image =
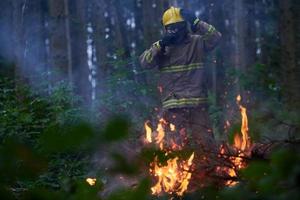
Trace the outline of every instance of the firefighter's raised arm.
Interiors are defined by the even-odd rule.
[[[222,35],[221,34],[219,31],[217,31],[215,27],[201,20],[195,16],[195,14],[190,11],[187,11],[183,9],[181,11],[181,15],[191,24],[191,28],[194,34],[196,34],[201,35],[204,42],[204,47],[206,51],[210,51],[214,49],[220,40]]]

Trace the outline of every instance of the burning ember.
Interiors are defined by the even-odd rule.
[[[86,181],[90,186],[94,186],[96,184],[96,180],[98,179],[94,178],[87,178]]]
[[[178,157],[168,159],[165,165],[159,162],[157,156],[154,160],[150,165],[150,172],[156,179],[156,184],[151,188],[152,194],[157,195],[164,193],[172,194],[176,194],[181,197],[187,189],[192,175],[191,171],[191,167],[193,163],[194,153],[186,160],[183,160]],[[169,125],[164,119],[160,119],[156,130],[153,134],[156,134],[156,137],[154,137],[155,144],[157,144],[161,150],[166,151],[165,155],[167,156],[168,154],[167,152],[171,153],[172,150],[181,149],[179,144],[176,144],[172,139],[172,144],[169,150],[164,145],[165,134],[166,136],[165,128]],[[146,131],[146,141],[151,144],[153,135],[152,134],[152,130],[149,125],[149,122],[146,122],[144,127]],[[172,132],[176,131],[176,126],[170,123],[169,127]],[[167,133],[168,134],[174,134],[172,133]]]

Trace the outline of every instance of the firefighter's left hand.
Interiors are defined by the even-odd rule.
[[[171,45],[173,42],[175,36],[174,34],[166,33],[159,42],[160,45],[163,49],[167,46]]]

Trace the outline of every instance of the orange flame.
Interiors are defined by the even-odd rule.
[[[152,130],[149,125],[150,122],[148,120],[146,123],[145,121],[144,127],[146,131],[146,140],[148,143],[152,143]]]
[[[180,196],[182,196],[185,191],[187,190],[192,173],[190,172],[190,168],[192,164],[192,162],[194,158],[194,152],[189,158],[187,161],[179,161],[179,157],[176,157],[167,161],[167,165],[163,166],[160,166],[157,161],[157,158],[154,164],[154,168],[153,172],[154,174],[158,179],[156,184],[151,188],[152,192],[152,194],[157,195],[158,195],[164,191],[165,192],[171,194],[175,193]]]
[[[242,119],[241,130],[241,134],[237,133],[235,134],[234,139],[233,148],[234,146],[237,151],[237,155],[235,156],[229,156],[229,159],[232,164],[232,167],[217,167],[217,171],[220,172],[224,172],[230,177],[238,177],[236,169],[237,170],[241,169],[246,167],[246,162],[244,158],[249,152],[250,145],[250,138],[248,134],[249,129],[248,128],[248,121],[247,112],[246,108],[241,105],[241,101],[242,99],[240,94],[236,98],[237,104],[239,107],[241,113]],[[239,182],[235,181],[230,180],[226,181],[225,185],[229,186],[233,186],[237,184]],[[220,149],[220,153],[219,157],[221,156],[225,156],[225,150],[223,145]],[[226,125],[230,125],[231,124],[227,121],[226,120]]]
[[[236,148],[241,150],[244,151],[251,146],[250,145],[250,144],[248,132],[248,120],[246,110],[247,109],[240,104],[241,98],[241,97],[239,94],[237,97],[237,103],[240,109],[241,114],[242,118],[242,123],[241,128],[242,138],[240,138],[239,134],[235,134],[234,143],[234,145]]]
[[[171,194],[176,194],[182,196],[184,192],[188,189],[189,181],[192,174],[190,169],[192,165],[194,157],[194,152],[187,160],[182,160],[177,157],[167,160],[166,165],[162,165],[157,158],[150,164],[150,172],[156,179],[156,183],[151,189],[153,195],[158,195],[164,192]],[[168,123],[162,117],[158,123],[156,130],[156,135],[154,139],[155,143],[158,145],[161,150],[164,150],[165,129]],[[146,141],[152,144],[152,130],[149,125],[149,122],[147,122],[143,125],[146,131]],[[171,149],[181,149],[182,147],[174,142],[174,140],[171,140]],[[176,132],[176,126],[170,122],[169,127],[172,132]],[[166,152],[166,157],[168,154]]]
[[[157,135],[155,139],[156,142],[159,146],[162,151],[163,148],[163,140],[165,136],[165,131],[164,127],[167,123],[162,117],[159,121],[156,131],[157,131]]]

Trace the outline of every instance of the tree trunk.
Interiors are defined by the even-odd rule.
[[[14,76],[14,69],[13,65],[9,64],[10,65],[5,65],[5,63],[12,63],[14,59],[14,54],[13,49],[14,45],[11,45],[14,43],[13,36],[13,6],[11,1],[7,0],[2,0],[0,3],[0,8],[2,8],[2,10],[0,13],[0,31],[1,29],[0,36],[0,63],[1,67],[0,72],[0,76],[4,75],[4,74],[8,77],[13,78]]]
[[[104,0],[93,0],[91,3],[91,22],[93,26],[94,31],[93,38],[95,45],[97,61],[96,66],[97,64],[97,74],[96,99],[101,99],[102,95],[105,94],[106,89],[105,83],[105,79],[108,74],[109,69],[109,65],[108,54],[112,48],[110,40],[111,41],[112,39],[110,34],[111,30],[107,27],[109,27],[108,18],[108,9],[107,5]]]
[[[24,68],[25,74],[29,78],[31,83],[34,88],[44,86],[45,82],[44,82],[46,74],[45,75],[46,69],[46,63],[45,32],[45,25],[44,16],[47,12],[42,8],[44,8],[43,4],[43,0],[29,1],[27,0],[23,7],[24,36],[25,48],[23,53],[24,59]],[[38,88],[41,89],[45,88]]]
[[[111,7],[113,15],[115,16],[115,23],[114,27],[116,43],[116,47],[119,46],[123,52],[121,53],[123,54],[122,57],[125,58],[129,58],[130,56],[129,44],[128,41],[127,34],[125,34],[127,31],[125,26],[126,22],[124,19],[124,9],[122,9],[120,0],[114,0],[112,3],[112,7]]]
[[[13,30],[12,24],[13,20],[13,6],[11,1],[7,0],[2,0],[0,3],[0,7],[2,10],[0,13],[0,31],[1,29],[0,36],[0,57],[10,61],[13,61],[13,44],[12,46],[13,40],[12,36]]]
[[[110,35],[110,31],[112,31],[107,28],[109,27],[105,15],[106,10],[107,12],[107,6],[104,0],[94,0],[91,5],[92,5],[92,14],[91,19],[94,29],[94,40],[96,48],[97,56],[98,73],[105,73],[108,69],[109,68],[108,63],[108,59],[107,55],[109,52],[110,47],[109,44],[112,39]]]
[[[154,23],[154,21],[152,13],[152,0],[143,0],[142,3],[142,11],[143,15],[142,19],[144,38],[144,46],[148,47],[149,46],[154,42],[153,33],[153,26],[146,22],[149,22]]]
[[[184,0],[184,8],[186,9],[190,9],[190,1],[188,0]]]
[[[299,103],[300,95],[300,78],[299,80],[300,74],[300,5],[299,1],[295,0],[293,2],[294,26],[295,28],[295,36],[296,60],[296,65],[295,72],[296,82],[294,86],[295,94],[294,98],[295,100],[296,106],[299,112],[300,108],[300,101]]]
[[[280,11],[281,12],[280,19],[280,34],[281,56],[281,68],[283,72],[282,75],[282,86],[283,96],[287,104],[293,109],[296,104],[299,109],[299,90],[300,92],[299,83],[299,69],[297,69],[296,46],[296,33],[296,27],[300,26],[297,23],[296,25],[293,10],[293,6],[296,6],[297,3],[293,4],[293,0],[286,0],[284,1],[279,1]]]
[[[73,82],[75,93],[81,97],[85,106],[89,107],[91,104],[91,97],[92,91],[91,84],[89,78],[90,74],[90,70],[88,65],[87,50],[87,17],[87,5],[85,0],[79,0],[73,1],[69,0],[70,14],[70,19],[73,19],[70,23],[71,30],[71,44],[73,69],[72,72],[73,78]]]
[[[69,16],[66,16],[66,7],[65,3],[60,0],[49,0],[49,11],[50,19],[49,23],[50,27],[49,26],[50,45],[49,43],[50,51],[50,64],[51,68],[52,78],[51,78],[54,83],[58,81],[64,80],[68,80],[69,71],[71,67],[70,64],[71,64],[69,59],[70,55],[70,51],[68,43],[70,42],[66,28],[66,18]]]
[[[234,11],[233,9],[234,14],[233,18],[234,22],[234,41],[235,39],[234,46],[234,66],[237,71],[241,71],[241,72],[245,71],[246,65],[245,60],[246,56],[246,52],[245,39],[246,38],[245,15],[246,10],[243,1],[238,0],[234,0]],[[238,81],[235,87],[237,94],[240,94],[241,92],[240,82]]]
[[[24,7],[24,2],[21,0],[14,0],[12,1],[13,9],[13,23],[12,21],[13,27],[13,38],[14,54],[15,70],[15,74],[16,78],[23,82],[26,82],[24,78],[22,76],[23,72],[24,60],[23,56],[24,52],[24,41],[23,26],[24,28],[23,21],[23,12],[22,8]]]

